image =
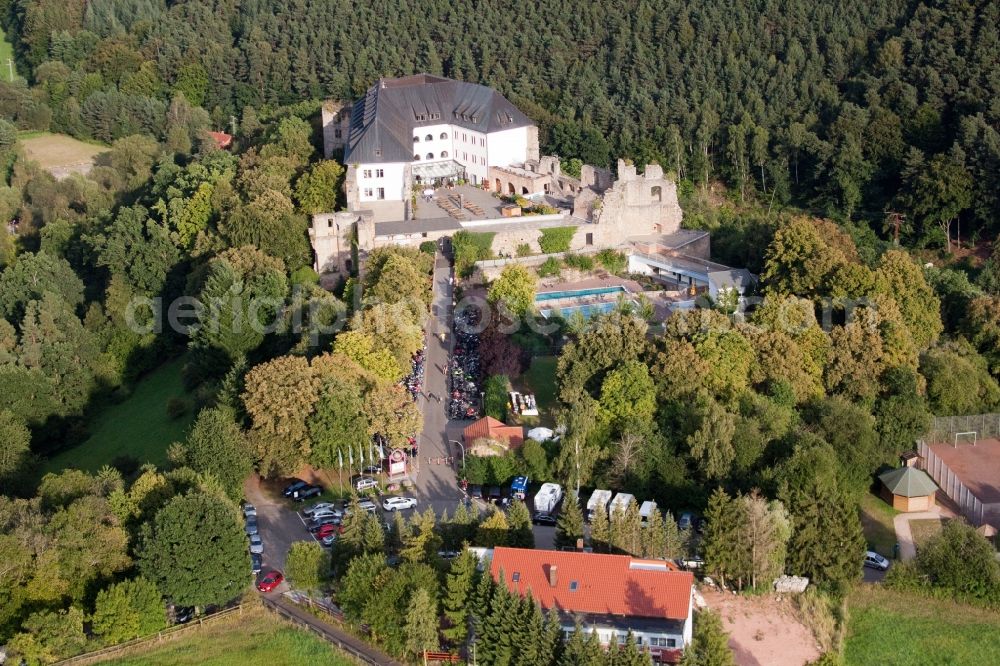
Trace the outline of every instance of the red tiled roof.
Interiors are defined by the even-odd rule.
[[[208,134],[215,142],[219,149],[223,149],[228,147],[231,145],[233,137],[225,132],[210,131]]]
[[[545,610],[552,608],[572,612],[683,620],[688,618],[694,574],[677,570],[672,564],[659,560],[639,560],[626,555],[610,555],[580,552],[568,552],[497,547],[493,553],[490,572],[499,581],[500,570],[504,572],[505,583],[510,590],[525,594],[529,591]],[[556,586],[550,585],[549,572],[555,566]],[[575,590],[570,589],[574,580],[577,584]],[[518,582],[512,581],[516,573]]]
[[[466,443],[471,443],[476,440],[484,437],[507,442],[512,449],[521,446],[524,440],[523,426],[508,426],[493,417],[487,416],[471,424],[463,430],[463,437]]]

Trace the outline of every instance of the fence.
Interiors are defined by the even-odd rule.
[[[918,453],[922,458],[920,466],[950,498],[958,504],[962,512],[970,523],[978,527],[984,522],[984,505],[958,478],[946,464],[931,450],[929,445],[923,440],[918,440]],[[965,432],[961,429],[954,432]]]
[[[972,432],[976,432],[979,439],[1000,437],[1000,414],[994,413],[974,415],[934,417],[930,431],[925,440],[931,443],[944,442],[953,443],[956,434]]]
[[[374,666],[380,666],[381,662],[341,640],[342,639],[322,627],[310,623],[295,615],[273,600],[262,597],[264,606],[278,615],[302,628],[312,632],[324,640],[336,646],[362,663]],[[343,615],[339,611],[335,614],[332,609],[311,600],[309,607],[319,609],[338,621],[342,623]]]
[[[218,620],[234,615],[243,615],[243,604],[197,619],[187,624],[173,626],[159,632],[155,635],[135,639],[119,644],[79,655],[57,662],[58,666],[73,664],[79,665],[92,663],[128,649],[147,644],[161,642],[209,624],[213,624]]]

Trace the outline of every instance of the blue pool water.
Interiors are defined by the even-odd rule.
[[[540,302],[564,298],[589,296],[594,295],[611,294],[624,292],[628,291],[624,287],[620,286],[595,288],[571,291],[560,291],[540,293],[536,295],[535,301]]]
[[[571,306],[555,309],[544,309],[540,310],[540,314],[547,319],[555,314],[567,320],[574,312],[579,311],[585,319],[588,319],[596,314],[605,314],[615,309],[617,303],[612,302],[602,303],[575,306]]]

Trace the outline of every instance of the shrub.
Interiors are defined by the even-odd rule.
[[[492,245],[495,234],[490,232],[471,232],[462,230],[457,232],[452,239],[453,252],[456,266],[462,274],[467,274],[471,269],[473,264],[477,261],[488,259],[492,256]]]
[[[535,270],[540,277],[546,277],[557,276],[560,274],[562,266],[562,262],[558,259],[554,257],[549,257]]]
[[[422,252],[433,256],[436,252],[437,244],[433,241],[423,241],[419,246],[419,250]]]
[[[516,251],[516,255],[519,257],[525,257],[529,256],[533,254],[531,247],[528,243],[522,243],[517,246]]]
[[[604,249],[597,254],[597,260],[610,272],[614,274],[618,274],[625,271],[627,264],[627,258],[625,254],[611,249]]]
[[[172,397],[167,401],[166,408],[168,417],[172,420],[178,419],[186,414],[189,409],[189,402],[183,398],[177,397]]]
[[[594,259],[588,256],[568,254],[564,257],[564,261],[567,267],[573,268],[582,271],[589,271],[594,269]]]
[[[548,254],[564,252],[569,251],[570,243],[576,231],[576,226],[571,227],[558,227],[542,229],[539,244],[543,253]]]
[[[290,277],[290,281],[292,285],[315,285],[319,283],[319,275],[310,266],[303,266],[293,271]]]

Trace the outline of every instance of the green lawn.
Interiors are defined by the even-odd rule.
[[[550,412],[556,405],[556,398],[557,386],[556,381],[557,357],[553,356],[538,356],[533,358],[529,369],[523,374],[522,379],[535,395],[537,404],[541,412]]]
[[[198,630],[191,630],[182,636],[121,658],[98,663],[120,666],[270,666],[276,664],[323,664],[333,666],[350,666],[356,662],[313,634],[296,628],[264,610],[258,610],[247,613],[232,622],[225,620]]]
[[[878,497],[870,493],[866,493],[862,498],[860,506],[860,514],[864,535],[869,547],[886,557],[892,557],[896,538],[893,519],[898,512]]]
[[[12,45],[8,40],[4,31],[0,28],[0,72],[2,72],[2,80],[6,82],[10,82],[10,72],[8,60],[13,60],[13,49]],[[15,78],[19,78],[15,68],[14,74]]]
[[[184,358],[177,358],[165,364],[140,380],[129,397],[120,403],[109,406],[96,414],[90,425],[91,436],[79,446],[60,452],[45,463],[43,472],[54,472],[70,467],[94,472],[120,456],[130,456],[140,461],[161,465],[166,462],[166,450],[172,442],[183,440],[194,415],[190,412],[176,419],[168,418],[166,406],[169,398],[186,396],[180,376]]]
[[[940,519],[932,518],[934,519],[922,519],[909,521],[910,528],[914,543],[918,550],[933,536],[941,532],[943,524]]]
[[[849,619],[844,661],[847,666],[923,666],[929,664],[946,664],[953,666],[1000,664],[1000,613],[946,601],[929,599],[909,593],[892,590],[879,585],[859,585],[848,599]]]

